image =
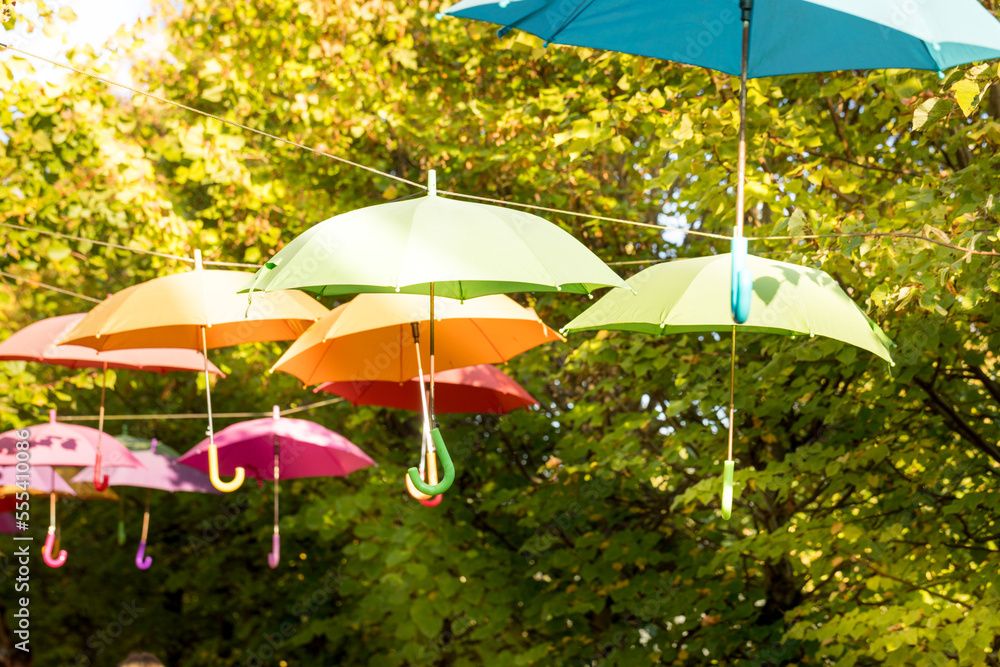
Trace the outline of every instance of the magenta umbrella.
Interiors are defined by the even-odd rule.
[[[56,422],[56,410],[50,410],[50,423],[31,426],[24,429],[8,431],[0,435],[0,466],[14,466],[29,462],[32,469],[41,466],[86,466],[95,460],[102,433],[96,429],[79,425]],[[141,467],[139,461],[120,443],[109,435],[103,434],[108,464],[125,467]],[[56,531],[55,508],[55,495],[52,493],[48,533],[43,551],[43,558],[49,567],[59,567],[66,561],[66,552],[62,551],[54,560],[52,554]],[[19,448],[21,443],[28,443]],[[52,483],[58,484],[53,478]]]
[[[153,438],[148,451],[138,451],[133,454],[143,467],[141,468],[109,467],[109,482],[111,486],[127,486],[147,489],[142,532],[141,538],[135,559],[136,566],[143,571],[151,567],[152,559],[145,555],[147,541],[150,511],[151,494],[153,489],[171,492],[194,492],[220,494],[212,485],[208,476],[192,467],[177,465],[177,457],[156,452],[156,439]],[[85,468],[72,478],[71,482],[86,482],[92,474],[92,470]]]
[[[37,362],[74,368],[102,368],[104,375],[102,382],[98,432],[103,432],[106,374],[108,369],[141,370],[160,373],[175,371],[202,372],[208,364],[208,371],[224,377],[222,371],[206,360],[199,351],[183,349],[153,348],[118,350],[103,352],[84,346],[56,344],[85,317],[86,312],[42,319],[20,329],[0,344],[0,361],[22,361]],[[102,491],[108,487],[108,476],[104,475],[102,480],[102,454],[101,439],[99,435],[93,469],[95,490]]]
[[[486,364],[441,371],[435,374],[436,395],[435,404],[437,413],[484,413],[503,414],[539,403],[514,380],[496,367]],[[422,383],[415,378],[403,383],[387,381],[329,382],[320,385],[313,390],[332,393],[343,397],[355,405],[373,405],[417,411],[422,410],[421,399]],[[429,380],[429,376],[424,375],[424,384]]]
[[[295,478],[330,476],[345,476],[359,469],[376,465],[361,449],[341,435],[311,421],[297,419],[281,418],[278,406],[274,406],[273,417],[246,421],[232,425],[215,434],[214,442],[218,449],[219,475],[234,474],[237,467],[243,467],[248,476],[274,481],[274,529],[271,554],[267,558],[272,569],[277,567],[280,555],[278,499],[280,477]],[[209,466],[208,451],[211,439],[207,438],[176,461],[207,473]]]

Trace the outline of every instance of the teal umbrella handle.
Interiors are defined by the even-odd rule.
[[[734,474],[734,461],[724,461],[724,481],[722,498],[721,513],[723,518],[727,520],[731,517],[732,509]]]
[[[117,540],[119,545],[124,545],[127,539],[125,526],[124,521],[120,520],[119,519],[117,529]]]
[[[444,473],[442,480],[438,484],[432,485],[426,484],[420,477],[418,468],[414,467],[408,468],[408,475],[413,485],[421,492],[427,495],[438,495],[446,491],[452,486],[455,476],[455,469],[451,458],[438,428],[434,428],[431,433],[435,448],[439,456]]]
[[[738,324],[746,323],[750,313],[751,298],[753,290],[753,278],[751,272],[746,267],[746,259],[748,252],[748,238],[740,236],[734,236],[731,240],[732,274],[731,283],[731,308],[734,321]]]

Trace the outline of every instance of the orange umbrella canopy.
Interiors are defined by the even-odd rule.
[[[163,347],[199,350],[219,348],[248,343],[294,339],[329,311],[313,298],[298,290],[255,293],[251,297],[236,294],[253,276],[249,272],[197,269],[161,277],[116,292],[97,306],[62,339],[61,344],[81,345],[99,350]],[[204,326],[205,343],[203,347],[202,332]]]
[[[390,294],[362,294],[335,309],[311,327],[294,343],[271,369],[292,374],[307,384],[335,381],[364,381],[385,380],[403,382],[420,375],[412,324],[417,322],[421,368],[429,368],[429,300],[425,295]],[[504,294],[461,300],[435,297],[436,371],[487,363],[501,363],[535,346],[564,339],[540,319],[533,309],[523,307]]]

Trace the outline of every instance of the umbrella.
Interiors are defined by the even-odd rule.
[[[56,422],[56,410],[50,410],[50,419],[48,423],[31,426],[21,430],[13,430],[0,434],[0,465],[14,465],[23,459],[18,459],[18,443],[28,441],[30,449],[30,459],[32,466],[46,465],[55,466],[88,466],[94,462],[98,438],[104,441],[106,463],[110,466],[139,467],[140,463],[129,451],[114,438],[107,434],[100,435],[97,429],[80,425]],[[20,436],[26,432],[27,437]]]
[[[331,311],[297,339],[270,370],[291,373],[308,385],[329,381],[364,382],[379,380],[404,382],[421,374],[417,364],[420,338],[429,335],[430,309],[427,297],[399,294],[362,294]],[[523,307],[505,295],[492,295],[462,301],[438,297],[434,298],[436,339],[442,349],[435,361],[438,371],[485,363],[502,363],[535,346],[565,339],[541,320],[533,309]],[[430,362],[427,354],[421,351],[420,362]],[[419,324],[415,338],[413,324]]]
[[[437,372],[435,380],[437,389],[437,413],[482,413],[501,414],[539,404],[516,381],[494,366],[485,364]],[[421,410],[421,393],[424,384],[427,380],[426,375],[422,381],[416,378],[403,382],[376,381],[358,382],[327,382],[315,388],[314,392],[323,391],[341,396],[355,405],[369,405],[389,407],[415,411]]]
[[[97,443],[107,439],[104,445],[108,464],[125,467],[134,467],[142,465],[117,440],[92,428],[79,425],[56,422],[56,410],[50,410],[50,422],[0,434],[0,466],[15,466],[29,462],[32,470],[40,466],[86,466],[96,459]],[[66,552],[62,550],[57,558],[52,559],[52,550],[55,539],[56,526],[55,513],[55,492],[51,492],[50,523],[43,553],[44,562],[52,567],[59,567],[65,562]],[[52,478],[49,484],[58,485],[55,472],[50,470]]]
[[[593,290],[608,286],[627,287],[622,279],[569,233],[539,217],[519,211],[437,196],[435,171],[430,170],[427,196],[358,209],[323,221],[295,238],[260,269],[247,289],[302,289],[322,294],[348,294],[362,292],[400,292],[429,295],[429,358],[430,386],[428,412],[433,440],[445,456],[444,442],[434,421],[435,325],[434,294],[466,300],[477,296],[527,291],[560,291],[590,294]],[[424,494],[440,494],[451,485],[450,479],[432,487],[421,481],[416,467],[407,471],[412,481]]]
[[[310,325],[328,312],[320,303],[299,292],[274,292],[248,300],[235,294],[252,275],[242,272],[202,269],[200,251],[195,251],[195,270],[157,278],[125,289],[114,294],[97,306],[64,338],[63,343],[82,345],[103,351],[151,346],[201,350],[205,356],[206,392],[209,440],[214,438],[207,350],[247,343],[295,339]],[[215,466],[215,449],[213,445],[209,450],[212,484],[221,491],[233,491],[242,484],[244,471],[237,469],[235,480],[223,483]]]
[[[76,368],[101,368],[103,373],[98,431],[103,432],[105,408],[106,373],[109,368],[117,369],[142,370],[161,373],[172,371],[199,371],[205,368],[206,362],[202,354],[194,350],[162,348],[141,348],[100,352],[89,347],[74,345],[57,345],[59,341],[85,317],[84,313],[47,318],[37,321],[19,330],[0,344],[0,360],[7,361],[17,360],[39,362]],[[94,487],[98,492],[107,489],[108,477],[101,474],[101,444],[99,435],[94,470]],[[208,363],[210,372],[224,377],[221,371],[213,364]]]
[[[724,469],[723,516],[728,519],[731,511],[734,464],[732,457],[734,425],[735,341],[737,331],[782,334],[818,335],[839,340],[869,351],[891,364],[890,340],[867,315],[863,313],[832,277],[820,270],[752,256],[747,257],[747,264],[757,277],[753,284],[753,309],[745,323],[735,326],[730,319],[729,304],[723,289],[729,278],[725,269],[732,259],[724,254],[718,256],[676,260],[656,265],[638,273],[628,280],[637,293],[611,292],[568,324],[562,330],[613,329],[657,334],[732,330],[728,455]]]
[[[415,294],[363,294],[337,308],[311,328],[290,347],[272,369],[291,373],[308,384],[324,381],[348,381],[356,383],[378,380],[401,382],[424,376],[423,363],[429,360],[422,352],[419,343],[422,333],[430,335],[432,312],[437,339],[444,351],[435,361],[439,369],[452,369],[476,364],[503,362],[532,347],[562,338],[543,323],[533,309],[522,307],[505,295],[499,294],[474,298],[464,301],[434,296],[434,306],[430,307],[427,299]],[[425,457],[429,466],[428,486],[446,489],[454,480],[454,468],[446,448],[438,450],[439,437],[434,437],[430,406],[425,404],[421,462],[417,472],[422,479]],[[421,501],[436,495],[418,492],[408,475],[407,487]],[[444,478],[438,482],[435,455],[441,456]],[[416,393],[423,404],[425,398],[423,392]]]
[[[56,472],[54,467],[45,465],[36,465],[31,458],[20,460],[15,464],[0,465],[0,497],[10,496],[21,502],[16,509],[26,510],[27,495],[50,495],[50,523],[42,552],[44,562],[50,567],[57,568],[62,566],[67,558],[67,552],[58,548],[56,541],[56,504],[58,494],[76,496],[71,486]],[[21,532],[15,522],[15,530],[9,532]],[[53,551],[58,551],[58,555],[53,558]],[[18,442],[28,442],[27,437]],[[24,433],[23,430],[13,433]]]
[[[458,413],[462,412],[503,414],[522,407],[538,404],[517,382],[492,365],[476,365],[436,373],[437,397],[437,409],[439,413]],[[427,439],[426,399],[424,385],[426,375],[404,382],[375,381],[327,382],[315,388],[313,392],[324,391],[340,395],[356,405],[376,405],[425,412],[424,437],[422,444],[420,475],[424,478],[426,460],[429,484],[438,484],[433,442]],[[432,497],[417,491],[408,475],[406,479],[408,491],[424,505],[432,507],[441,503],[442,495]]]
[[[110,486],[127,486],[147,489],[146,501],[143,520],[142,534],[135,560],[136,565],[139,569],[146,570],[151,566],[152,559],[145,555],[149,524],[151,493],[153,489],[171,492],[185,492],[218,493],[213,487],[207,475],[190,467],[178,465],[175,456],[156,451],[157,443],[153,438],[149,450],[135,452],[134,456],[142,463],[143,468],[111,468],[110,476]],[[92,471],[84,469],[70,481],[79,481],[86,480]]]
[[[856,69],[911,68],[938,71],[961,64],[1000,57],[1000,23],[976,0],[923,0],[914,3],[889,0],[704,0],[695,3],[664,0],[464,0],[446,9],[445,14],[501,24],[500,37],[516,27],[552,42],[618,51],[710,68],[741,77],[736,206],[737,217],[732,242],[730,296],[732,319],[741,325],[749,315],[753,277],[746,264],[747,242],[743,236],[746,129],[747,77]]]
[[[279,407],[274,405],[272,417],[246,421],[231,425],[217,433],[214,444],[207,438],[176,461],[205,472],[209,468],[209,449],[218,446],[218,466],[226,475],[241,467],[251,477],[274,480],[274,528],[271,553],[267,559],[272,569],[277,567],[280,555],[280,538],[278,520],[279,477],[298,478],[328,476],[345,476],[359,469],[375,465],[374,461],[359,448],[343,436],[311,421],[281,417]]]

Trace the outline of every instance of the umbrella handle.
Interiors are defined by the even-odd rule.
[[[724,461],[724,481],[722,499],[721,514],[723,518],[727,520],[731,517],[732,509],[734,474],[734,461]]]
[[[109,485],[109,475],[105,474],[103,476],[103,480],[101,479],[102,475],[101,462],[102,464],[102,457],[100,451],[98,451],[95,461],[93,484],[95,491],[102,492],[108,489]]]
[[[427,495],[438,495],[448,490],[453,484],[455,477],[455,469],[449,453],[438,428],[434,428],[431,432],[431,436],[441,461],[444,472],[444,477],[440,483],[433,485],[426,484],[420,479],[418,469],[414,467],[408,469],[408,478],[416,489]]]
[[[66,562],[68,553],[64,550],[60,550],[58,556],[53,558],[52,553],[55,540],[55,526],[49,526],[47,536],[42,551],[43,559],[46,565],[52,568],[59,568]]]
[[[740,236],[734,236],[731,240],[732,271],[731,276],[731,310],[734,321],[738,324],[744,324],[749,317],[753,284],[752,274],[746,266],[746,259],[748,251],[748,238]]]
[[[411,496],[418,500],[422,501],[431,498],[432,496],[424,494],[417,490],[407,473],[404,477],[406,484],[407,490]],[[419,470],[418,473],[419,476]]]
[[[268,554],[268,564],[271,569],[275,569],[278,567],[280,560],[280,535],[276,530],[273,535],[272,542],[272,552]]]
[[[152,563],[152,557],[145,556],[146,542],[144,539],[139,544],[135,559],[135,564],[138,569],[143,570],[148,570]]]
[[[118,524],[117,535],[118,545],[124,545],[127,539],[125,525],[123,520],[119,520]]]
[[[222,492],[232,492],[240,488],[245,479],[245,471],[243,467],[236,467],[235,472],[235,478],[229,482],[223,482],[219,476],[219,465],[217,448],[214,444],[210,444],[208,451],[209,473],[211,484],[218,490]]]
[[[431,486],[438,484],[438,473],[436,460],[433,449],[429,447],[427,454],[427,480]],[[440,494],[429,498],[418,498],[418,502],[427,507],[437,507],[441,502],[444,496]]]

